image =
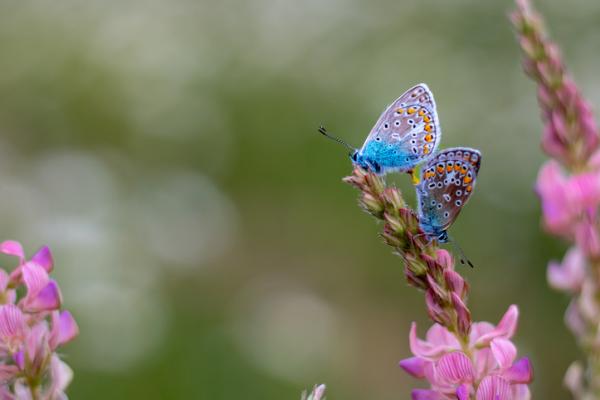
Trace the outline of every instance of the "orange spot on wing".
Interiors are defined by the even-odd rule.
[[[465,166],[463,166],[461,170],[462,174],[466,174],[468,168]]]
[[[423,121],[427,123],[428,123],[432,120],[431,119],[429,116],[425,115],[424,117],[423,115]]]
[[[424,116],[425,112],[425,111],[424,109],[420,109],[418,113],[419,116]]]
[[[464,183],[468,184],[468,182],[469,184],[472,180],[473,179],[467,176],[465,176],[464,179]]]
[[[444,170],[443,166],[438,166],[437,169],[438,173],[440,173],[440,174],[444,172]]]
[[[416,112],[416,109],[413,107],[409,107],[407,111],[409,113],[407,114],[412,114]]]
[[[458,164],[454,164],[456,165],[454,167],[455,171],[459,171],[461,168],[462,167]]]
[[[425,136],[424,140],[427,142],[431,142],[433,139],[433,135],[429,134]]]
[[[397,113],[402,114],[404,111],[404,109],[402,108],[398,108],[396,111]]]
[[[428,154],[430,151],[429,147],[426,144],[423,148],[423,152],[424,154]]]
[[[467,186],[466,190],[467,192],[471,192],[472,190],[472,186],[470,185],[468,186]]]
[[[451,172],[453,168],[451,165],[447,165],[447,169],[446,167],[447,172]]]
[[[430,132],[432,130],[432,126],[430,124],[426,124],[424,128],[427,132]]]

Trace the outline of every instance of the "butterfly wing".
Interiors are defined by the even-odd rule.
[[[421,83],[408,90],[390,105],[384,111],[369,134],[361,150],[363,154],[369,158],[390,169],[409,169],[433,156],[441,138],[441,133],[434,98],[426,84]]]
[[[433,232],[440,233],[448,229],[451,224],[455,221],[462,209],[468,201],[474,189],[481,162],[481,155],[479,151],[471,148],[459,147],[442,150],[428,162],[422,173],[421,183],[417,187],[417,196],[419,215],[422,226],[430,227]]]

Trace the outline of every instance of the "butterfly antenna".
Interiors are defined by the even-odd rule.
[[[355,148],[344,141],[336,137],[329,134],[325,128],[321,125],[318,130],[318,131],[326,137],[343,145],[352,151],[353,151],[357,150]]]
[[[474,268],[474,266],[472,262],[467,258],[464,252],[458,243],[454,240],[449,237],[449,241],[455,248],[458,252],[460,256],[460,263],[464,265],[467,264],[472,268]]]

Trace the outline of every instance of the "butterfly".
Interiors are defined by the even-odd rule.
[[[423,169],[421,182],[416,186],[418,207],[419,227],[429,239],[437,239],[441,244],[449,241],[447,230],[456,219],[462,209],[468,201],[474,189],[481,162],[481,153],[475,149],[463,147],[443,149],[435,157],[428,161]]]
[[[364,169],[379,175],[394,171],[411,172],[415,166],[428,160],[434,155],[441,138],[441,131],[433,95],[425,83],[420,83],[407,91],[385,109],[370,132],[361,148],[356,149],[337,138],[329,135],[322,126],[319,130],[322,134],[347,146],[351,150],[350,157],[353,163]]]

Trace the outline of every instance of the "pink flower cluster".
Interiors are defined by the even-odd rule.
[[[517,350],[515,346],[510,340],[516,331],[518,315],[518,309],[514,304],[507,311],[497,326],[484,322],[473,323],[467,343],[461,343],[455,335],[439,324],[434,324],[428,331],[424,341],[417,338],[416,323],[412,325],[410,335],[410,347],[414,357],[402,360],[399,365],[408,373],[417,378],[426,379],[431,385],[431,389],[416,389],[412,391],[412,400],[449,400],[453,399],[464,400],[472,399],[481,400],[526,400],[531,397],[527,384],[533,380],[532,366],[527,358],[516,360]]]
[[[0,242],[0,253],[18,257],[18,266],[9,273],[0,267],[0,399],[7,400],[66,399],[64,392],[72,377],[72,371],[59,357],[56,351],[58,347],[70,341],[78,335],[78,327],[69,311],[60,311],[62,300],[58,284],[48,276],[53,269],[53,260],[49,247],[42,247],[27,261],[21,243],[13,241]]]

